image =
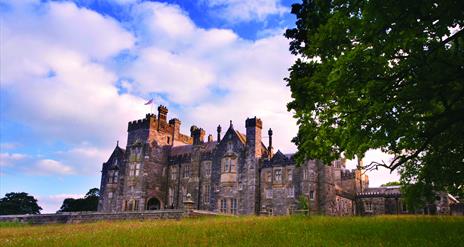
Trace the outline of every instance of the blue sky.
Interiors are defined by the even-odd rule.
[[[168,105],[170,118],[176,117],[182,120],[182,129],[186,134],[193,123],[213,134],[218,123],[226,127],[229,120],[233,120],[235,126],[243,130],[245,118],[257,115],[263,120],[265,129],[272,127],[274,131],[275,146],[287,153],[297,150],[290,141],[297,131],[296,122],[286,110],[286,103],[290,101],[290,93],[283,80],[295,58],[288,51],[288,42],[282,35],[285,29],[294,25],[295,18],[289,13],[292,1],[264,0],[138,1],[134,0],[26,1],[0,1],[0,10],[2,18],[0,57],[1,61],[0,120],[0,195],[16,190],[33,194],[47,213],[56,211],[64,198],[83,196],[91,187],[99,187],[101,165],[109,156],[117,141],[125,146],[127,122],[141,118],[151,109],[143,104],[152,97],[156,104]],[[392,179],[384,174],[372,174],[371,183],[375,185]],[[378,152],[371,154],[371,158],[387,158]]]

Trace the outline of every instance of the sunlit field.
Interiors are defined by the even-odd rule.
[[[371,217],[313,217],[295,216],[293,217],[216,217],[174,220],[146,221],[119,221],[78,224],[38,225],[34,226],[15,224],[6,224],[0,225],[0,246],[7,246],[372,246],[464,246],[464,217],[391,216]]]

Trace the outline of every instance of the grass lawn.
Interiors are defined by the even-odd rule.
[[[6,224],[0,225],[0,246],[372,246],[464,246],[464,217],[391,216],[369,217],[311,217],[297,216],[285,217],[214,217],[178,220],[97,222],[93,223],[57,225],[45,225],[35,226],[12,224]]]

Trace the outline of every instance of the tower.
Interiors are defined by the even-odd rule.
[[[262,129],[262,123],[261,119],[255,117],[253,118],[248,118],[245,123],[246,131],[246,140],[245,163],[243,171],[244,191],[245,195],[243,205],[243,214],[255,214],[259,213],[259,162],[262,155],[262,146],[261,141],[262,137],[261,133]]]

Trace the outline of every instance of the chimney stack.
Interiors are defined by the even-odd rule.
[[[205,142],[204,141],[205,132],[202,128],[198,128],[198,127],[194,125],[190,127],[191,135],[192,139],[193,137],[193,145],[198,145]]]
[[[268,150],[269,152],[269,158],[272,158],[273,154],[272,138],[273,132],[271,128],[268,130],[269,142]]]
[[[255,117],[253,118],[247,118],[245,125],[246,125],[246,143],[247,147],[250,151],[254,157],[260,158],[262,154],[261,149],[261,141],[262,137],[261,133],[262,129],[262,123],[261,119]]]
[[[220,125],[218,125],[217,130],[217,142],[219,143],[221,139],[221,131],[222,129]]]

